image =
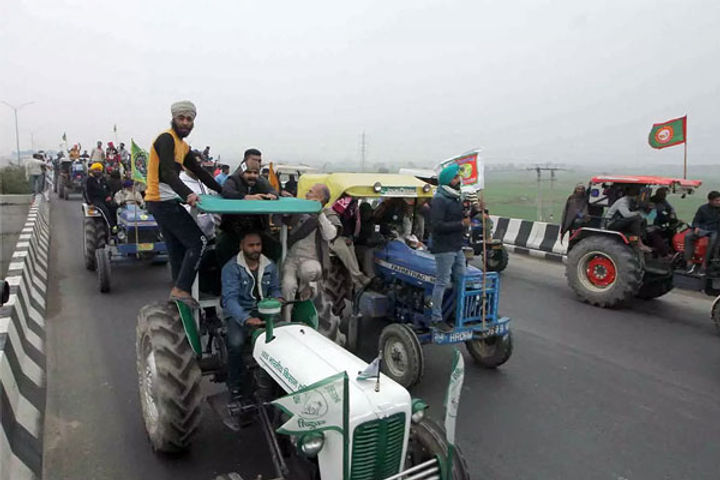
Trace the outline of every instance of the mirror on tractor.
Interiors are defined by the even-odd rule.
[[[8,282],[4,280],[2,280],[2,290],[0,298],[0,307],[9,301],[10,293],[10,286]]]

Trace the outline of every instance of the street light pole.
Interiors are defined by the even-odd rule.
[[[0,101],[9,107],[14,111],[15,124],[16,136],[16,150],[18,162],[19,165],[21,162],[20,147],[19,138],[18,115],[18,110],[22,109],[22,108],[36,102],[28,102],[20,105],[16,107],[5,101]]]

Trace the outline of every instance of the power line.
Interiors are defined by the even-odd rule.
[[[535,171],[537,175],[537,191],[536,202],[537,212],[536,216],[538,221],[543,221],[543,213],[542,190],[541,184],[543,172],[550,172],[550,188],[551,192],[550,199],[551,206],[550,204],[551,211],[554,211],[554,206],[553,204],[554,198],[552,194],[554,188],[554,184],[556,180],[556,176],[555,172],[558,171],[567,170],[567,169],[548,163],[544,165],[537,164],[533,167],[525,168],[529,171]]]

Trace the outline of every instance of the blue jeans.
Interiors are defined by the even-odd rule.
[[[447,252],[434,254],[436,265],[436,277],[432,295],[432,310],[431,321],[436,322],[443,321],[442,308],[443,299],[446,288],[450,285],[451,273],[453,282],[456,286],[465,274],[465,267],[466,261],[464,253],[461,251],[456,252]]]
[[[43,180],[42,175],[36,175],[34,174],[29,176],[29,181],[31,189],[33,194],[38,194],[42,192],[42,186],[43,186],[42,182]]]
[[[228,388],[231,392],[234,390],[242,390],[244,394],[248,395],[249,385],[246,378],[246,369],[243,358],[245,345],[248,334],[246,328],[233,319],[228,317],[227,322],[227,333],[226,342],[228,353],[227,377],[226,381]]]

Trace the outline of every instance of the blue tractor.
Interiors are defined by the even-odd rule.
[[[105,293],[110,292],[111,282],[111,263],[121,263],[150,262],[154,264],[165,264],[168,260],[167,248],[154,217],[145,210],[135,204],[128,204],[120,207],[117,212],[117,226],[113,231],[108,221],[101,210],[88,203],[83,203],[84,235],[83,250],[86,269],[97,272],[100,292]]]
[[[404,240],[406,236],[388,228],[390,234],[382,235],[383,227],[392,227],[384,224],[377,229],[383,239],[373,248],[371,265],[373,279],[365,288],[348,295],[352,288],[347,271],[336,258],[331,258],[331,268],[324,283],[323,294],[333,306],[330,310],[340,318],[339,324],[347,349],[357,351],[360,337],[367,334],[362,325],[372,320],[389,322],[380,333],[379,346],[382,372],[408,389],[422,380],[424,366],[422,344],[454,344],[463,342],[476,363],[487,368],[495,368],[506,362],[512,354],[512,341],[509,318],[498,314],[500,279],[498,273],[468,265],[466,274],[459,284],[447,289],[443,305],[443,320],[454,328],[447,334],[431,327],[431,299],[435,276],[435,257],[425,250],[412,248]],[[304,174],[299,181],[298,196],[302,196],[314,183],[322,183],[330,188],[330,205],[344,194],[365,202],[375,203],[401,199],[407,206],[404,217],[389,222],[412,231],[417,224],[419,205],[433,197],[432,186],[411,175],[338,173],[334,174]],[[365,264],[364,259],[358,258],[359,265]],[[341,307],[352,303],[352,309]],[[473,253],[466,251],[468,258]]]

